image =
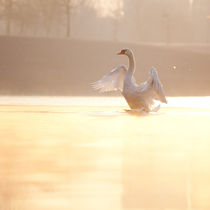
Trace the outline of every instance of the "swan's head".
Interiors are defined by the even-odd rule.
[[[117,54],[120,55],[124,55],[131,56],[132,55],[132,51],[128,49],[123,49]]]

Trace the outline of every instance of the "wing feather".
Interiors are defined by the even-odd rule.
[[[112,91],[121,90],[122,92],[124,80],[125,74],[127,70],[127,68],[123,65],[117,67],[110,72],[106,74],[99,80],[93,83],[92,82],[92,87],[97,90],[101,92],[105,92]]]
[[[150,75],[148,79],[145,83],[140,86],[141,90],[141,91],[146,98],[154,100],[152,99],[158,100],[164,103],[168,103],[167,102],[163,88],[163,87],[159,79],[156,69],[153,66],[150,71]]]

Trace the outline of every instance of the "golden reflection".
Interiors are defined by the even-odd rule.
[[[127,209],[166,209],[170,210],[179,209],[209,209],[210,186],[209,182],[210,170],[209,116],[204,113],[210,113],[210,108],[201,109],[197,108],[163,107],[159,113],[142,117],[130,115],[122,111],[123,107],[66,106],[0,106],[1,119],[0,136],[1,142],[0,173],[0,208],[5,210],[14,209],[44,209],[92,209],[116,209],[120,210]]]

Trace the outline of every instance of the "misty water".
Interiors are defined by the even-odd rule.
[[[56,105],[67,106],[83,106],[81,107],[90,106],[109,106],[107,107],[114,106],[112,107],[117,106],[125,107],[126,107],[126,105],[128,110],[128,106],[124,98],[120,97],[98,97],[74,96],[70,97],[66,96],[0,96],[0,105]],[[167,97],[168,105],[162,104],[162,107],[179,107],[184,108],[182,107],[191,108],[210,108],[210,96],[207,96],[203,97]]]
[[[199,210],[210,208],[210,134],[209,130],[210,120],[210,97],[168,97],[168,105],[163,105],[159,112],[143,116],[130,114],[123,110],[128,108],[123,98],[117,97],[17,97],[1,96],[0,101],[0,135],[1,145],[0,170],[1,168],[0,181],[1,209],[68,209],[77,210],[98,209],[129,210],[133,209],[148,210],[157,210],[161,209],[174,210],[194,209]]]

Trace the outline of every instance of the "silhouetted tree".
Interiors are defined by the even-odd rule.
[[[11,31],[11,24],[13,16],[13,6],[14,0],[4,0],[6,1],[1,1],[1,20],[2,18],[5,22],[5,33],[8,35],[10,35]]]
[[[69,38],[71,35],[71,17],[72,11],[81,6],[85,3],[85,0],[57,0],[58,5],[61,9],[62,13],[66,15],[65,16],[66,22],[65,20],[66,26],[66,36]]]
[[[59,5],[57,0],[46,1],[40,0],[39,1],[35,0],[36,1],[37,1],[36,5],[37,9],[39,12],[39,25],[42,24],[43,24],[44,28],[46,32],[46,34],[48,37],[53,26],[53,23],[58,19],[61,14],[59,12]]]
[[[15,17],[14,21],[19,28],[19,32],[20,34],[24,34],[24,30],[26,29],[28,30],[32,30],[34,29],[36,25],[38,20],[39,20],[39,10],[36,5],[35,2],[35,0],[19,0],[16,5]]]

